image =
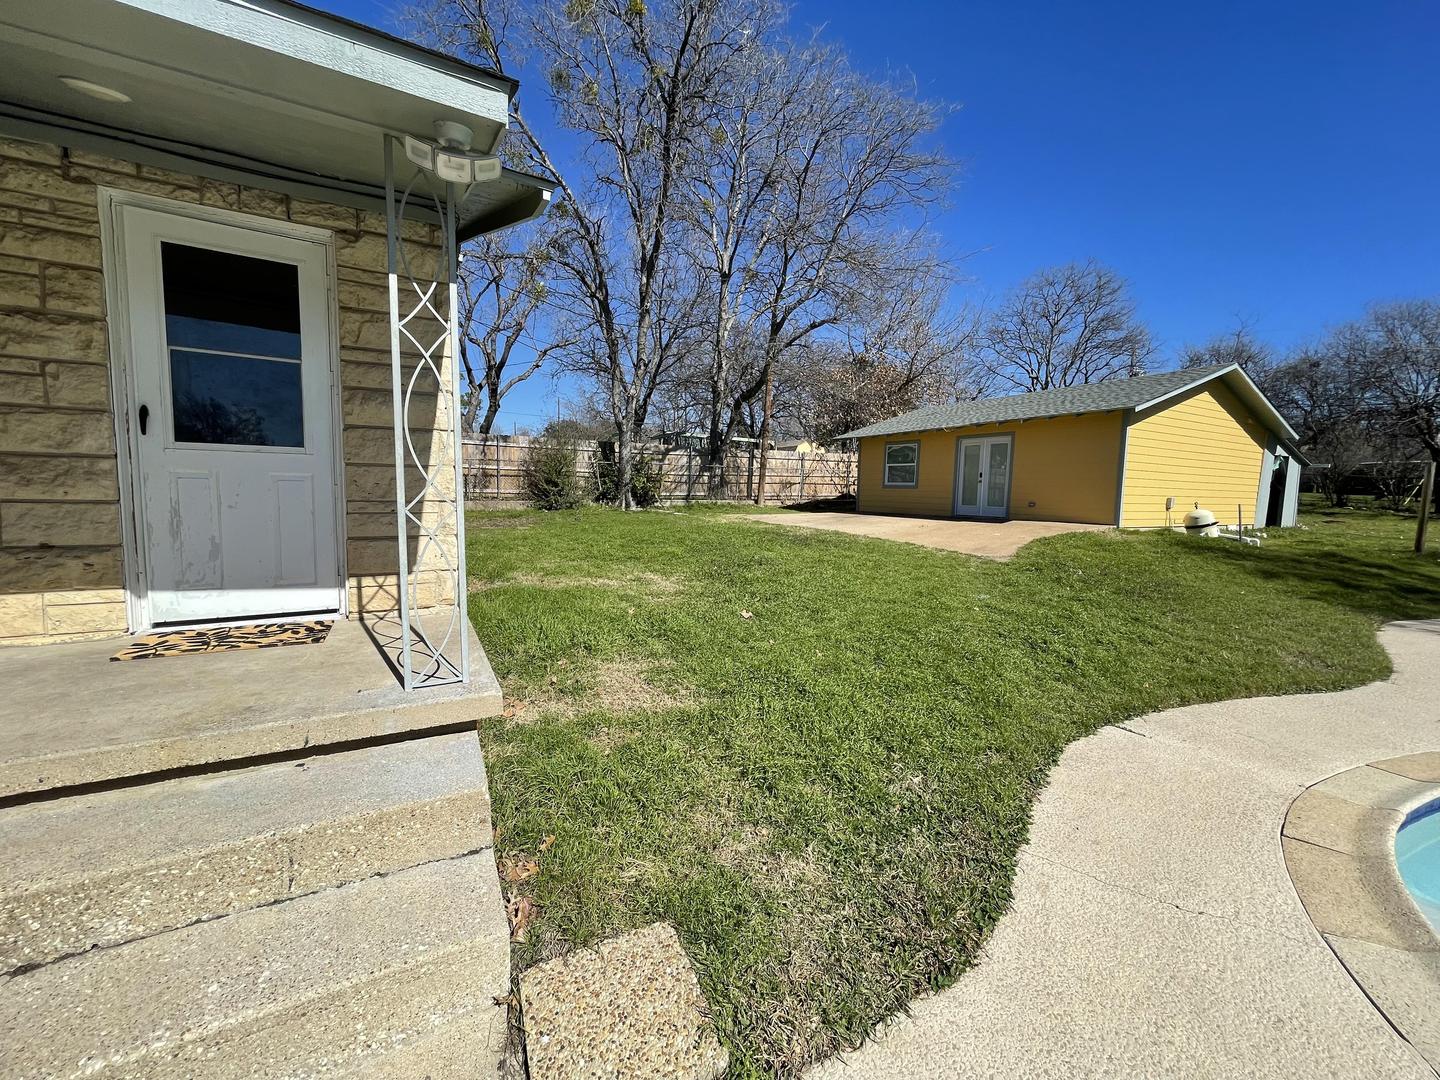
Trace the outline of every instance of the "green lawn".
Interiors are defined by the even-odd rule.
[[[922,990],[942,986],[964,971],[1005,907],[1033,799],[1065,744],[1104,725],[1177,704],[1269,693],[1336,689],[1385,676],[1389,664],[1373,633],[1384,619],[1440,616],[1440,559],[1409,554],[1412,519],[1357,512],[1306,515],[1307,529],[1275,531],[1261,550],[1164,534],[1076,534],[1033,543],[1007,565],[900,544],[745,522],[721,510],[628,514],[592,509],[569,513],[475,513],[470,534],[471,616],[513,705],[483,729],[501,855],[539,858],[540,872],[518,884],[540,911],[517,957],[523,965],[661,918],[674,922],[698,970],[737,1077],[788,1075],[858,1039]]]

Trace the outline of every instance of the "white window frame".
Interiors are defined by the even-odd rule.
[[[915,488],[918,484],[918,477],[920,450],[920,444],[918,440],[905,440],[893,442],[885,442],[882,461],[882,486],[888,488]],[[911,446],[914,450],[914,462],[898,462],[893,465],[889,460],[889,455],[892,449],[898,449]],[[908,482],[890,481],[890,471],[891,467],[912,467],[914,471],[914,479]]]

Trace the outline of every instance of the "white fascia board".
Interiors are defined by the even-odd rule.
[[[340,72],[413,97],[422,98],[457,111],[483,117],[504,126],[508,121],[509,86],[464,64],[429,55],[306,9],[274,0],[113,0],[113,2],[281,55],[297,61]]]
[[[1194,380],[1178,388],[1160,396],[1132,407],[1132,411],[1136,413],[1144,412],[1173,399],[1187,393],[1196,388],[1225,375],[1233,371],[1239,371],[1238,365],[1230,364],[1216,371],[1197,376]]]

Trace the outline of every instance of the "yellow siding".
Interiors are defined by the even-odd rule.
[[[1170,516],[1176,524],[1195,503],[1214,512],[1222,522],[1233,523],[1238,503],[1248,522],[1255,512],[1267,431],[1227,387],[1213,383],[1130,425],[1128,435],[1121,525],[1128,527],[1151,527],[1167,525],[1166,499],[1173,496],[1176,508]]]
[[[858,508],[863,512],[939,517],[952,517],[957,443],[961,438],[1011,434],[1014,440],[1010,510],[1011,518],[1114,524],[1123,415],[1116,412],[998,425],[990,425],[860,440]],[[882,483],[885,443],[918,441],[920,445],[918,482],[915,488],[886,488]]]
[[[952,515],[955,439],[952,432],[927,432],[919,434],[860,439],[858,509],[867,512],[940,517]],[[883,462],[886,443],[917,441],[920,445],[916,488],[883,487]]]

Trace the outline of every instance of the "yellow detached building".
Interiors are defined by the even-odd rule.
[[[936,517],[1064,521],[1143,528],[1177,525],[1197,503],[1227,524],[1294,525],[1301,465],[1296,433],[1242,370],[1232,363],[916,410],[844,435],[859,446],[857,510],[866,513]]]

